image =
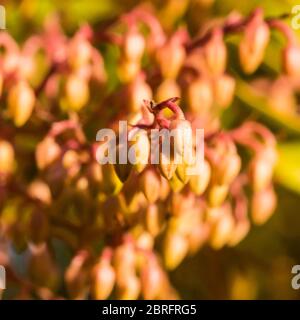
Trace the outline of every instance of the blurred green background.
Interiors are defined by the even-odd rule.
[[[233,51],[230,63],[230,68],[239,80],[235,101],[232,107],[224,116],[224,125],[233,126],[246,118],[251,117],[260,120],[273,130],[279,141],[280,158],[276,171],[276,188],[279,198],[277,210],[271,219],[262,227],[253,227],[245,240],[235,248],[227,248],[217,252],[205,247],[195,256],[185,260],[181,266],[171,274],[172,281],[182,298],[213,299],[295,299],[300,298],[300,291],[293,290],[291,286],[291,267],[300,263],[300,122],[297,92],[293,96],[294,105],[292,109],[285,106],[286,101],[282,99],[280,108],[272,108],[266,96],[256,94],[248,84],[252,77],[246,77],[239,71],[234,54],[235,38],[228,39],[228,47]],[[277,16],[291,12],[297,1],[268,0],[264,1],[206,0],[174,0],[156,1],[114,0],[110,1],[100,0],[63,0],[34,0],[14,1],[0,1],[6,8],[7,19],[6,24],[8,32],[21,42],[33,33],[40,31],[47,16],[54,12],[59,13],[65,32],[70,35],[84,22],[90,23],[95,30],[99,30],[113,19],[139,4],[147,4],[154,7],[165,30],[170,31],[182,25],[187,27],[193,37],[207,21],[224,17],[234,10],[246,15],[254,8],[259,6],[264,8],[266,16]],[[254,77],[265,76],[272,80],[278,77],[280,70],[280,48],[283,44],[283,39],[277,35],[272,35],[272,41],[268,49],[263,66],[259,70]],[[103,50],[107,71],[113,63],[109,50]],[[286,18],[286,22],[290,24],[292,18]]]

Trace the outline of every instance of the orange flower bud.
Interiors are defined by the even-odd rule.
[[[158,51],[157,56],[157,60],[160,66],[161,72],[163,77],[166,78],[175,79],[177,76],[184,61],[186,55],[184,47],[175,39],[176,40],[170,41],[161,48]]]
[[[258,67],[262,61],[264,57],[264,53],[269,41],[270,35],[270,31],[268,25],[263,20],[263,16],[257,16],[246,28],[244,35],[239,45],[239,54],[241,67],[243,68],[244,72],[249,74],[255,71]]]
[[[89,88],[88,84],[86,79],[85,79],[81,76],[76,74],[72,74],[67,77],[65,87],[65,95],[66,107],[71,110],[78,111],[82,108],[88,103],[90,95]]]
[[[0,140],[0,174],[11,174],[14,168],[14,151],[13,147],[9,142],[4,140]]]
[[[124,40],[124,44],[123,51],[125,56],[127,60],[132,61],[138,61],[141,59],[144,52],[145,46],[145,40],[143,36],[136,30],[130,30],[125,36]]]
[[[123,184],[120,180],[114,169],[114,165],[108,163],[101,166],[102,170],[103,178],[103,182],[102,187],[104,192],[109,195],[115,195],[119,193],[123,185]]]
[[[276,207],[277,201],[276,195],[272,186],[269,187],[253,194],[252,203],[252,207],[251,211],[252,219],[255,224],[260,225],[264,224],[270,217],[273,213]]]
[[[128,108],[130,112],[137,112],[141,111],[141,108],[144,100],[151,100],[152,98],[152,91],[149,85],[140,77],[139,77],[129,86],[128,99]]]
[[[277,155],[276,150],[272,147],[267,147],[258,153],[252,161],[250,165],[249,174],[251,183],[254,191],[259,191],[265,189],[270,183],[272,179],[274,166],[277,159]]]
[[[131,154],[134,161],[133,167],[136,169],[137,172],[141,173],[145,168],[147,166],[150,154],[150,142],[147,134],[145,131],[139,130],[133,137],[129,143],[130,148],[128,153],[131,160]]]
[[[216,179],[219,185],[227,185],[232,183],[233,181],[237,176],[240,171],[241,167],[241,159],[237,153],[233,153],[231,154],[225,155],[221,163],[218,163],[215,169],[216,171]]]
[[[12,87],[9,91],[8,96],[8,102],[9,114],[13,119],[14,123],[18,128],[24,125],[30,117],[32,113],[34,107],[35,101],[35,95],[33,89],[29,86],[27,82],[23,81],[20,81]]]
[[[38,168],[42,170],[44,169],[59,158],[61,154],[61,149],[60,147],[55,141],[52,137],[46,137],[45,139],[40,142],[37,146],[36,151],[36,160]]]
[[[215,79],[214,78],[213,86],[214,98],[216,102],[216,104],[222,108],[224,108],[230,105],[232,101],[234,96],[235,86],[235,82],[234,78],[230,76],[225,74],[220,76]]]
[[[211,175],[211,168],[209,164],[205,159],[203,162],[199,164],[200,168],[199,169],[200,172],[198,174],[190,176],[189,185],[192,191],[197,195],[201,195],[206,189],[209,183]]]
[[[146,170],[141,174],[139,179],[139,183],[141,190],[144,194],[149,203],[153,203],[156,202],[159,197],[160,184],[160,180],[157,174],[154,170],[150,169]]]
[[[141,286],[140,281],[136,275],[133,274],[128,276],[128,277],[123,279],[121,283],[117,282],[117,293],[118,299],[125,300],[133,300],[137,299],[139,295],[141,290]]]
[[[298,45],[289,45],[284,49],[283,54],[283,66],[284,72],[291,76],[300,76],[300,63],[299,65],[300,57],[300,46]]]
[[[191,112],[196,114],[200,114],[207,113],[208,111],[211,107],[213,103],[213,93],[212,88],[210,83],[207,79],[201,78],[199,78],[199,79],[192,82],[189,86],[187,92],[187,97],[188,107]]]
[[[186,255],[188,251],[188,242],[185,236],[184,236],[180,234],[168,231],[166,235],[165,236],[163,244],[163,256],[165,265],[168,270],[172,270],[176,268],[182,261]]]
[[[154,237],[158,235],[161,231],[163,227],[164,223],[164,211],[160,209],[157,205],[153,204],[149,206],[148,206],[146,210],[145,217],[145,226],[146,228]]]
[[[228,242],[228,245],[233,247],[243,240],[248,233],[250,229],[250,224],[248,219],[242,219],[244,220],[237,221],[237,222],[232,231],[231,234],[230,238]]]
[[[162,176],[169,180],[174,176],[177,166],[171,156],[168,155],[163,152],[160,152],[160,156],[159,163],[158,167]]]
[[[156,101],[162,101],[166,100],[170,97],[180,97],[181,95],[181,91],[179,86],[175,80],[173,79],[165,79],[159,86],[157,89],[155,97],[156,99]]]
[[[94,267],[92,271],[92,277],[91,282],[92,286],[91,290],[93,298],[97,300],[102,300],[107,299],[110,295],[113,289],[115,282],[115,278],[116,278],[114,269],[113,268],[110,263],[110,259],[107,259],[103,257],[104,258],[100,258],[100,259]]]
[[[33,198],[37,199],[42,202],[48,205],[51,203],[52,199],[51,192],[49,187],[46,183],[41,180],[35,180],[29,185],[28,190],[28,194]]]
[[[88,63],[91,58],[92,47],[90,43],[85,39],[81,38],[77,38],[75,37],[71,42],[69,45],[68,50],[68,61],[70,65],[73,69],[78,69],[83,66],[84,66]]]
[[[146,263],[142,270],[141,275],[141,281],[142,291],[144,299],[148,300],[157,299],[158,296],[161,290],[162,278],[162,273],[159,267],[156,262],[152,261],[151,262],[151,257],[150,260],[146,261]]]
[[[134,80],[140,71],[140,63],[136,61],[131,61],[126,59],[122,59],[119,61],[118,68],[118,74],[120,81],[124,83],[128,83]]]
[[[217,220],[213,225],[210,237],[210,245],[215,249],[219,249],[223,247],[229,240],[231,236],[233,228],[234,228],[234,219],[230,211],[229,212],[225,206],[223,213]]]
[[[211,186],[209,190],[208,199],[209,203],[212,207],[219,206],[224,202],[227,196],[228,192],[228,185],[221,185],[215,184]]]
[[[213,30],[212,35],[210,40],[205,46],[203,49],[204,57],[208,68],[213,75],[219,75],[223,73],[226,67],[227,53],[226,47],[223,40],[223,34],[221,30],[220,29],[217,29]]]

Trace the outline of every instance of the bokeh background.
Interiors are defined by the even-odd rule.
[[[299,97],[294,93],[292,97],[282,92],[280,83],[273,98],[272,93],[254,95],[246,90],[238,91],[232,107],[225,113],[223,121],[225,125],[231,126],[250,116],[256,118],[271,128],[278,138],[280,159],[276,169],[276,189],[278,196],[278,207],[271,219],[261,227],[253,227],[244,241],[234,248],[226,248],[215,252],[206,245],[196,256],[188,258],[174,271],[170,275],[172,282],[179,292],[182,298],[203,299],[295,299],[300,298],[300,290],[293,290],[291,286],[291,269],[293,265],[300,264],[300,130]],[[100,30],[112,20],[138,4],[147,4],[154,7],[165,30],[172,30],[181,25],[186,25],[191,35],[195,35],[210,19],[220,19],[235,10],[247,15],[253,8],[260,6],[264,8],[266,16],[277,16],[291,13],[293,6],[297,5],[297,1],[267,0],[263,1],[209,0],[167,0],[163,1],[109,0],[74,0],[70,1],[52,0],[31,0],[17,1],[9,0],[0,2],[6,9],[7,18],[6,25],[8,31],[16,39],[21,42],[33,33],[40,30],[47,16],[55,12],[61,16],[61,21],[66,33],[72,35],[84,21],[90,23],[95,30]],[[268,74],[274,80],[280,72],[280,60],[278,47],[282,46],[283,39],[276,35],[268,49],[261,71]],[[109,72],[113,67],[113,53],[100,44],[100,49],[104,56],[106,69],[108,73],[108,81],[114,81]],[[232,56],[230,62],[234,68],[239,71],[236,58]],[[235,47],[235,39],[228,39],[229,46]],[[240,78],[241,83],[252,79],[250,78]],[[290,24],[291,18],[286,18],[286,22]]]

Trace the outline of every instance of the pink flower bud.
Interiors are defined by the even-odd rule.
[[[14,162],[15,156],[13,147],[9,142],[4,140],[0,140],[0,175],[3,174],[9,174],[13,172],[14,166]]]
[[[138,61],[141,59],[144,52],[145,46],[145,40],[143,36],[136,30],[131,30],[125,35],[124,42],[124,54],[127,60],[132,61]]]
[[[233,100],[235,88],[235,82],[234,78],[230,76],[225,74],[226,75],[221,75],[215,79],[214,79],[213,83],[213,87],[214,97],[216,104],[222,108],[225,108],[229,106]]]
[[[300,46],[298,45],[289,45],[284,49],[283,54],[283,68],[285,72],[286,73],[291,76],[300,76],[300,63],[299,65],[300,57]]]
[[[36,151],[36,160],[38,168],[42,170],[44,169],[56,160],[58,159],[61,154],[61,149],[60,147],[55,141],[52,137],[46,137],[45,139],[40,142],[37,146]]]

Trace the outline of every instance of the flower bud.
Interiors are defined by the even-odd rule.
[[[273,213],[276,207],[277,201],[276,195],[272,186],[269,187],[253,194],[252,202],[252,206],[251,213],[252,219],[255,224],[260,225],[264,224],[270,217]]]
[[[284,49],[283,54],[283,68],[285,73],[291,76],[300,76],[300,67],[299,63],[300,57],[300,46],[298,45],[289,45]]]
[[[175,158],[176,160],[176,155],[180,157],[177,158],[178,161],[179,159],[178,163],[182,163],[184,160],[188,160],[189,159],[184,159],[185,153],[190,153],[193,148],[193,135],[191,125],[189,121],[180,119],[176,119],[176,120],[171,121],[169,129],[174,138],[174,146]]]
[[[42,170],[44,169],[59,158],[61,154],[61,149],[60,147],[55,141],[52,137],[47,137],[39,143],[36,148],[36,153],[35,155],[38,168]]]
[[[144,52],[145,46],[145,40],[143,36],[136,30],[131,30],[125,35],[124,40],[124,45],[123,49],[124,55],[128,61],[138,61],[141,59]]]
[[[123,279],[121,283],[117,282],[117,295],[118,299],[123,300],[136,300],[138,297],[140,293],[141,289],[141,285],[139,280],[137,276],[133,274],[132,274],[127,277],[128,278]]]
[[[41,180],[35,180],[29,185],[28,190],[28,194],[33,198],[37,199],[43,203],[47,204],[48,205],[51,203],[52,199],[52,197],[50,189],[48,185],[49,184],[47,184]]]
[[[192,82],[189,86],[187,90],[187,97],[188,107],[191,112],[197,114],[204,114],[208,112],[211,107],[213,103],[213,93],[212,88],[210,83],[207,79],[201,78],[199,78],[199,79]]]
[[[191,176],[189,181],[189,185],[192,191],[197,195],[201,195],[206,189],[209,183],[211,175],[211,168],[209,164],[205,159],[204,161],[199,164],[195,165],[200,167],[199,168],[198,173]]]
[[[86,79],[81,76],[77,74],[72,74],[67,77],[65,87],[65,99],[67,106],[67,108],[71,110],[78,111],[81,109],[88,103],[90,95],[89,88],[88,84]]]
[[[186,56],[184,47],[175,39],[174,39],[165,44],[163,47],[158,50],[157,56],[157,60],[160,66],[161,71],[163,78],[167,78],[174,79],[176,78],[184,61],[185,57]]]
[[[148,232],[154,236],[154,237],[158,235],[161,231],[164,224],[164,213],[157,205],[153,204],[147,207],[145,215],[145,226]]]
[[[92,286],[91,290],[93,298],[97,300],[102,300],[107,299],[110,295],[113,289],[115,282],[115,278],[116,278],[114,269],[113,268],[110,263],[110,259],[109,259],[105,257],[101,257],[100,259],[94,267],[92,271],[92,277],[91,282]]]
[[[156,101],[162,101],[166,100],[170,97],[180,97],[181,95],[181,91],[179,86],[175,80],[173,79],[165,79],[159,86],[157,89],[155,97],[156,99]]]
[[[163,246],[162,251],[163,249],[163,257],[165,265],[168,270],[172,270],[174,269],[182,262],[188,251],[188,243],[187,239],[183,235],[173,232],[168,231],[164,239]]]
[[[137,112],[141,111],[141,108],[144,100],[151,100],[152,98],[152,91],[149,85],[140,77],[138,77],[129,87],[128,107],[129,111],[134,113]]]
[[[147,300],[157,299],[161,289],[162,279],[162,273],[159,267],[156,262],[152,261],[150,256],[150,258],[142,269],[141,276],[141,284],[142,288],[143,298]]]
[[[162,176],[169,180],[174,176],[177,166],[174,162],[174,159],[172,159],[171,155],[167,155],[166,153],[162,152],[160,152],[160,156],[159,163],[158,167]]]
[[[276,150],[272,147],[267,147],[257,154],[250,164],[249,175],[252,186],[255,192],[265,189],[271,182],[273,174],[273,170],[277,159],[277,155]]]
[[[210,187],[208,197],[209,204],[213,207],[220,206],[225,200],[227,196],[228,192],[228,185],[221,185],[215,184]]]
[[[14,158],[15,158],[13,146],[7,141],[3,140],[0,140],[0,175],[3,174],[11,174],[14,168]]]
[[[270,31],[268,25],[263,21],[263,17],[261,16],[255,18],[247,27],[239,45],[239,52],[240,62],[241,66],[245,73],[249,74],[254,72],[258,67],[262,61],[264,57],[264,53],[269,41],[270,35]]]
[[[224,157],[221,163],[218,163],[215,169],[216,171],[216,175],[215,173],[216,179],[218,184],[223,185],[227,185],[232,183],[233,181],[237,176],[240,171],[241,167],[241,159],[237,153],[230,153]]]
[[[86,265],[88,257],[88,253],[84,250],[77,252],[73,258],[65,273],[65,280],[67,289],[69,294],[72,299],[82,299],[86,298],[87,293],[88,289],[88,274]]]
[[[229,240],[231,236],[233,228],[234,228],[234,220],[230,212],[229,210],[229,212],[225,209],[223,213],[213,226],[212,229],[210,237],[210,245],[215,249],[219,249],[223,247]]]
[[[141,173],[145,168],[147,166],[150,154],[150,142],[146,131],[140,130],[133,136],[133,137],[129,142],[130,149],[129,149],[128,153],[130,161],[133,165],[137,172]]]
[[[128,83],[134,80],[137,76],[140,71],[140,63],[136,61],[132,61],[125,59],[121,59],[119,62],[118,66],[118,70],[117,70],[119,78],[122,83]]]
[[[114,169],[114,165],[108,163],[103,165],[102,166],[103,182],[102,187],[104,192],[109,195],[115,195],[119,193],[122,188],[123,184],[120,180]]]
[[[139,183],[141,190],[144,194],[149,203],[155,203],[159,197],[160,187],[160,180],[157,174],[154,170],[150,169],[146,169],[140,176],[139,179]]]
[[[71,42],[69,45],[68,52],[68,61],[71,67],[75,70],[88,64],[89,60],[91,59],[92,51],[92,47],[90,43],[85,39],[83,38],[75,37]]]
[[[8,96],[8,102],[9,114],[13,119],[14,123],[18,128],[24,125],[30,117],[32,113],[34,107],[35,101],[35,95],[33,89],[29,86],[27,82],[23,81],[20,81],[12,87],[9,91]]]
[[[207,43],[203,49],[204,57],[208,68],[213,75],[221,75],[224,71],[226,67],[227,53],[226,47],[223,40],[223,34],[221,30],[220,29],[217,29],[213,30],[211,38],[208,43]]]
[[[216,102],[216,104],[222,108],[225,108],[230,105],[232,101],[234,96],[235,86],[235,82],[234,78],[230,76],[225,74],[226,75],[221,75],[215,79],[214,78],[213,86],[214,98]]]
[[[184,188],[185,184],[179,179],[177,174],[173,174],[173,175],[170,180],[169,178],[169,183],[171,187],[172,190],[177,193],[178,192],[179,192]]]
[[[228,245],[232,247],[236,245],[243,240],[248,233],[250,229],[250,224],[248,219],[242,219],[244,220],[237,221],[237,222],[233,229],[231,233],[230,239],[228,241]]]

